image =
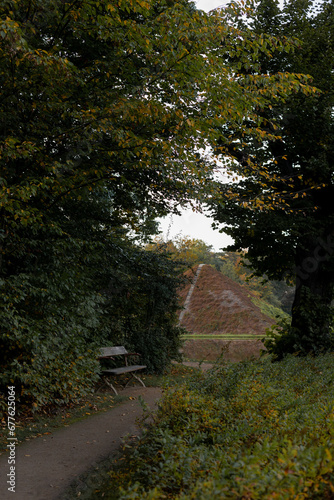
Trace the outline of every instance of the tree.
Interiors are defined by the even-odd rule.
[[[165,242],[157,237],[156,237],[154,242],[147,245],[147,249],[156,249],[160,248],[165,249],[170,253],[172,259],[177,261],[184,262],[185,265],[192,267],[197,264],[203,263],[213,265],[219,270],[220,259],[218,254],[213,251],[212,245],[209,245],[202,240],[188,236],[178,235],[172,240]]]
[[[213,213],[217,221],[227,223],[225,231],[235,239],[235,244],[230,248],[235,250],[247,248],[247,257],[260,275],[264,274],[273,279],[294,280],[296,286],[291,325],[285,326],[280,336],[272,338],[267,344],[279,357],[289,352],[314,353],[333,348],[332,327],[332,309],[334,274],[334,209],[333,202],[334,188],[333,181],[334,163],[333,116],[334,94],[334,3],[325,1],[320,3],[305,0],[285,1],[282,8],[275,0],[260,0],[247,22],[248,26],[256,33],[268,33],[280,38],[297,36],[299,40],[294,50],[283,54],[275,53],[272,58],[259,54],[259,63],[262,73],[292,71],[311,75],[312,83],[319,91],[308,96],[298,91],[279,104],[275,99],[262,113],[263,120],[276,121],[277,129],[271,129],[273,136],[269,141],[241,140],[240,132],[231,125],[230,130],[231,142],[225,147],[234,159],[234,169],[240,176],[239,181],[229,186],[220,186],[220,196],[215,198],[212,203]],[[227,191],[232,191],[234,196],[226,197]],[[246,122],[244,126],[255,126]]]
[[[217,124],[228,121],[236,126],[245,114],[257,122],[258,110],[264,108],[272,91],[282,98],[304,81],[293,75],[271,75],[246,85],[236,74],[237,68],[230,56],[241,54],[245,62],[251,54],[254,68],[257,53],[285,49],[286,44],[256,35],[229,27],[218,15],[207,16],[187,0],[146,1],[142,0],[5,0],[0,7],[0,77],[2,90],[0,136],[1,159],[0,170],[0,272],[1,294],[0,336],[3,367],[2,387],[15,382],[25,396],[38,406],[53,401],[65,401],[88,390],[97,372],[93,349],[107,337],[109,325],[104,291],[124,255],[124,246],[142,231],[147,235],[154,229],[154,218],[189,202],[197,204],[210,189],[215,166],[199,154],[217,134]],[[147,275],[145,267],[137,272],[144,280]]]

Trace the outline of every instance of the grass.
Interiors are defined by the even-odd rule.
[[[194,368],[190,367],[177,363],[178,364],[173,364],[166,370],[164,374],[159,376],[155,375],[145,375],[141,378],[144,380],[146,386],[157,387],[162,387],[166,385],[171,386],[176,386],[184,382],[187,378],[192,376],[196,370]]]
[[[265,315],[269,317],[270,317],[276,321],[279,319],[288,319],[289,317],[290,316],[281,309],[270,304],[264,300],[258,297],[253,296],[251,299],[254,305],[255,305],[260,308],[261,312]]]
[[[20,443],[34,439],[43,435],[47,435],[60,428],[65,427],[103,411],[107,411],[128,399],[121,395],[117,396],[109,390],[103,392],[93,393],[89,395],[84,399],[66,406],[49,408],[39,412],[33,413],[24,409],[17,413],[15,424],[15,436]],[[180,365],[173,365],[162,375],[142,375],[141,377],[147,387],[160,387],[167,383],[170,385],[177,385],[184,381],[187,376],[193,373],[194,369]],[[4,452],[8,443],[7,440],[7,422],[5,419],[1,422],[0,445],[0,455]],[[114,379],[113,383],[116,387],[121,385],[118,379]]]
[[[235,341],[242,340],[256,340],[264,338],[264,334],[236,334],[230,333],[232,334],[185,334],[181,336],[181,340],[195,340],[199,339],[210,340],[218,340],[216,339],[225,340],[231,340]]]

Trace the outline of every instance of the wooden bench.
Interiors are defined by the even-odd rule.
[[[110,387],[114,391],[117,396],[118,394],[115,388],[112,384],[108,379],[108,376],[111,375],[117,376],[129,373],[133,377],[137,380],[145,387],[146,387],[144,383],[140,378],[135,372],[145,369],[147,365],[134,365],[128,364],[128,356],[141,356],[137,353],[130,353],[122,346],[116,346],[114,347],[108,347],[100,348],[100,353],[98,357],[99,360],[107,359],[114,360],[121,356],[124,358],[124,366],[113,368],[102,368],[101,373],[103,377],[104,383]],[[131,380],[130,378],[124,387],[126,387]]]

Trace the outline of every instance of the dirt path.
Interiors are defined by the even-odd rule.
[[[194,290],[198,279],[202,268],[205,264],[199,264],[192,283],[183,306],[184,308],[181,312],[179,316],[179,324],[181,323],[184,316],[186,312],[188,312],[191,299]]]
[[[0,457],[0,500],[62,500],[66,497],[65,492],[71,484],[100,461],[117,452],[124,436],[128,434],[136,436],[140,434],[140,430],[136,424],[136,419],[142,415],[143,411],[138,401],[140,394],[150,408],[154,408],[157,401],[161,396],[161,389],[157,388],[132,387],[124,390],[121,394],[136,399],[132,399],[110,410],[88,418],[56,431],[49,435],[37,438],[30,442],[24,443],[16,448],[16,484],[15,493],[8,491],[9,484],[6,484],[9,472],[8,456],[4,455]]]

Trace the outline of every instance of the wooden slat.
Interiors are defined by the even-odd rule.
[[[122,346],[115,346],[113,347],[108,347],[100,348],[100,356],[98,357],[105,357],[123,355],[127,355],[128,353],[128,351]]]
[[[128,366],[103,370],[102,371],[103,374],[108,374],[106,373],[118,375],[125,373],[127,373],[144,369],[146,368],[146,365],[131,365],[133,366]]]

